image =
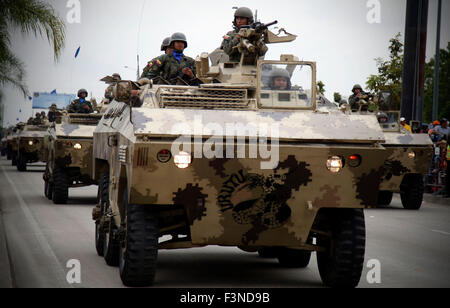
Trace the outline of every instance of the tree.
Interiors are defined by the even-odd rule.
[[[367,88],[373,92],[386,91],[390,91],[392,94],[392,103],[400,109],[401,103],[402,82],[403,66],[404,59],[403,52],[403,45],[400,40],[402,35],[399,32],[395,37],[391,39],[389,48],[390,52],[390,56],[388,61],[384,61],[381,57],[376,59],[378,70],[378,75],[371,75],[366,82]]]
[[[326,93],[325,89],[325,85],[322,81],[318,81],[317,85],[319,93],[323,95],[324,95],[325,91]]]
[[[449,119],[450,115],[450,42],[449,42],[446,49],[441,49],[440,52],[439,79],[439,90],[438,119],[432,119],[433,100],[434,92],[435,63],[435,58],[433,58],[426,64],[425,71],[424,107],[423,110],[424,110],[423,119],[426,122],[431,122],[445,117]]]
[[[339,103],[340,103],[342,99],[342,95],[338,92],[335,92],[334,95],[334,102]]]
[[[65,43],[65,25],[62,19],[56,15],[55,11],[51,5],[39,0],[0,0],[0,85],[4,85],[9,84],[21,90],[26,97],[28,92],[24,82],[25,72],[23,64],[14,54],[11,50],[11,36],[10,32],[12,28],[19,28],[23,34],[27,35],[31,34],[37,36],[46,37],[53,47],[55,62],[59,59]]]

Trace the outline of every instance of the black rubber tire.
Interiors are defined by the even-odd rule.
[[[14,152],[12,152],[11,162],[12,166],[17,166],[17,154]]]
[[[104,259],[107,265],[115,267],[119,266],[119,264],[120,242],[112,236],[117,230],[117,228],[115,225],[114,220],[115,219],[111,218],[109,226],[109,232],[105,232],[105,237],[103,243],[104,243],[103,254]]]
[[[8,148],[6,151],[7,160],[11,160],[12,158],[11,152]]]
[[[309,265],[311,257],[311,251],[302,250],[298,250],[287,248],[281,248],[279,251],[278,258],[280,265],[284,267],[291,268],[305,268]]]
[[[100,178],[98,188],[98,203],[101,209],[101,214],[103,218],[105,212],[104,210],[109,201],[109,174],[105,172]],[[100,223],[100,221],[95,221],[95,245],[98,256],[104,256],[104,252],[105,238],[106,236],[103,227]]]
[[[390,205],[392,201],[393,197],[393,192],[389,191],[379,191],[377,205],[377,207],[386,207]]]
[[[20,172],[25,172],[27,169],[27,158],[25,154],[21,153],[19,153],[17,163],[17,170]]]
[[[124,285],[130,287],[144,287],[153,285],[155,279],[158,251],[158,221],[156,215],[148,206],[136,205],[129,205],[127,201],[128,199],[126,191],[124,194],[124,203],[126,207],[126,234],[123,246],[120,250],[120,273],[121,279]]]
[[[53,190],[52,199],[54,204],[66,204],[68,199],[68,191],[69,189],[68,184],[68,180],[67,176],[65,172],[62,168],[55,166],[53,173]]]
[[[364,213],[362,209],[337,209],[329,212],[331,238],[317,237],[317,244],[321,247],[325,247],[327,251],[317,252],[317,259],[320,276],[325,286],[336,288],[341,287],[353,288],[358,285],[361,278],[364,263],[365,245],[365,226]]]
[[[278,256],[278,252],[280,248],[276,247],[265,247],[258,250],[258,253],[259,257],[268,259],[273,258],[277,258]]]
[[[46,164],[45,177],[47,179],[43,181],[45,181],[44,190],[44,195],[48,198],[46,199],[52,200],[53,194],[53,183],[51,183],[49,182],[50,174],[49,167],[49,163]]]
[[[424,187],[422,175],[414,174],[412,175],[406,175],[401,186],[401,201],[404,208],[410,210],[419,210],[421,207],[423,201]]]

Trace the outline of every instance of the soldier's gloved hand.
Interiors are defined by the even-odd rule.
[[[186,67],[186,68],[183,69],[182,72],[184,74],[190,78],[191,79],[195,78],[194,77],[194,74],[192,70],[191,69]]]

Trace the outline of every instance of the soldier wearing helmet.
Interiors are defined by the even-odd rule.
[[[273,90],[290,90],[291,88],[291,77],[288,71],[284,69],[274,68],[276,69],[273,69],[270,75],[269,87]]]
[[[172,53],[173,49],[170,46],[171,37],[168,37],[164,39],[161,45],[161,51],[164,51],[165,56],[166,55]],[[161,60],[162,55],[156,58],[155,58],[148,62],[147,66],[145,67],[141,76],[141,78],[144,78],[149,72],[152,66],[156,61],[157,60]]]
[[[240,37],[239,32],[241,27],[250,25],[254,23],[253,12],[249,8],[245,7],[240,7],[242,8],[237,9],[234,15],[234,20],[233,22],[234,30],[229,32],[223,37],[223,41],[221,47],[221,48],[230,58],[230,62],[239,62],[241,57],[241,53],[235,48],[240,42]]]
[[[387,114],[383,112],[379,112],[381,113],[378,113],[377,118],[379,123],[381,124],[385,124],[387,123],[389,119]]]
[[[168,81],[178,77],[188,83],[196,78],[195,60],[184,55],[184,50],[188,47],[188,43],[186,37],[183,33],[174,33],[171,37],[169,46],[172,50],[172,52],[161,56],[153,60],[149,64],[149,69],[143,73],[142,78],[153,79],[157,77],[160,77]]]
[[[68,112],[71,113],[83,113],[88,114],[93,113],[93,109],[92,104],[88,101],[86,99],[88,95],[88,91],[84,89],[80,89],[78,92],[78,99],[74,100],[67,108]]]
[[[353,94],[349,97],[349,103],[351,107],[352,111],[358,110],[359,108],[359,107],[358,103],[362,96],[364,92],[363,93],[363,89],[360,84],[355,84],[352,90]]]

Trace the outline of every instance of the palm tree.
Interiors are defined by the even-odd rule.
[[[51,45],[53,46],[55,61],[59,59],[65,43],[65,25],[62,19],[56,13],[53,7],[49,4],[39,0],[0,0],[0,87],[9,84],[21,90],[26,97],[28,93],[27,87],[24,82],[25,72],[23,64],[14,54],[11,50],[11,39],[10,30],[13,28],[19,28],[23,34],[46,37]]]

